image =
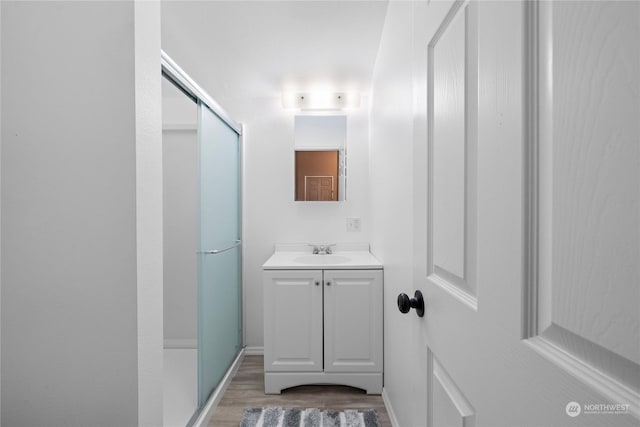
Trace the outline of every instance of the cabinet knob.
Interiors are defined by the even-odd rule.
[[[319,280],[318,282],[317,280],[315,283],[315,286],[319,286],[320,284]]]
[[[416,310],[416,314],[420,317],[424,317],[424,300],[421,291],[416,290],[414,294],[414,298],[410,298],[407,294],[403,293],[399,294],[397,299],[397,303],[399,311],[406,314],[413,308]]]
[[[327,281],[326,284],[327,286],[331,286],[331,281]]]

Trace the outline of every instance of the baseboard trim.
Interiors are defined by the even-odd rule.
[[[249,347],[245,347],[245,355],[250,356],[248,355],[255,356],[253,355],[262,356],[264,355],[264,347],[262,346],[253,346]]]
[[[207,401],[204,407],[195,420],[191,425],[191,427],[206,427],[212,417],[214,412],[228,387],[239,368],[245,356],[245,350],[243,347],[229,369],[214,392]]]
[[[198,347],[197,339],[164,339],[163,345],[164,349],[197,349]]]
[[[395,415],[394,411],[385,388],[383,386],[382,394],[383,402],[392,425],[392,427],[400,427],[400,426]]]

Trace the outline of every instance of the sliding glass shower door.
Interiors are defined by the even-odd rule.
[[[199,240],[198,317],[198,397],[199,407],[203,406],[220,381],[240,350],[242,341],[241,336],[241,267],[240,142],[238,133],[204,104],[199,102],[199,178],[200,184]]]

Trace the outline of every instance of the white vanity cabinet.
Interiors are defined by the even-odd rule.
[[[362,388],[370,394],[380,394],[382,389],[383,351],[383,314],[382,299],[383,272],[382,268],[368,269],[311,269],[277,269],[264,271],[264,341],[265,393],[278,394],[282,389],[303,384],[341,384]]]

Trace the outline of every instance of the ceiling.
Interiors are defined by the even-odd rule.
[[[332,90],[365,92],[369,90],[387,9],[387,1],[378,0],[366,1],[327,0],[323,1],[300,0],[278,1],[222,1],[212,0],[189,1],[163,0],[162,5],[162,48],[171,57],[214,98],[219,99],[240,97],[245,98],[280,96],[283,91]]]

